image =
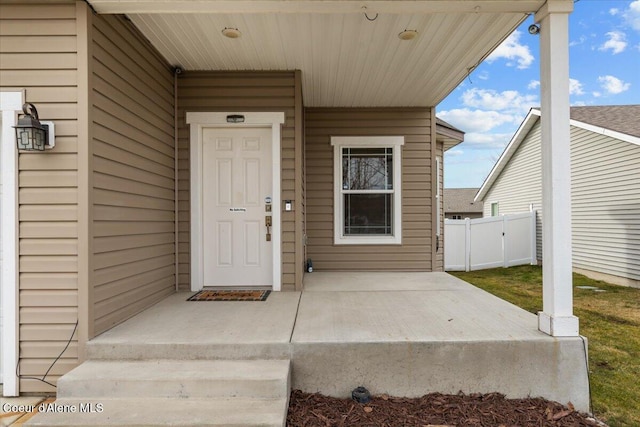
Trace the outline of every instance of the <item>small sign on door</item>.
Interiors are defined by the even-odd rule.
[[[228,210],[231,212],[246,212],[246,208],[237,208],[233,207]]]

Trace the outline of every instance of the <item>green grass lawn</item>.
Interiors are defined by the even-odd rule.
[[[640,426],[640,289],[617,286],[591,279],[574,273],[574,314],[580,318],[580,333],[588,338],[589,350],[590,380],[594,413],[612,427],[623,426]],[[504,269],[502,268],[470,272],[456,272],[452,274],[524,309],[533,313],[542,310],[542,269],[536,266],[523,266]],[[577,286],[594,286],[606,292],[600,292],[577,288]]]

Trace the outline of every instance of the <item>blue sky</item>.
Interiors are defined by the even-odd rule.
[[[480,187],[487,175],[531,107],[538,107],[540,102],[539,73],[539,36],[528,35],[527,27],[534,22],[531,16],[504,43],[437,107],[437,116],[466,132],[465,141],[445,154],[445,186],[449,188]],[[570,16],[570,85],[572,105],[607,105],[640,104],[640,0],[580,0],[575,2],[574,11]]]

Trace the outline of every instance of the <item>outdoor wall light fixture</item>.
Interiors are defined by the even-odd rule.
[[[43,151],[47,148],[53,148],[54,144],[54,128],[52,122],[47,122],[41,123],[38,116],[37,110],[33,104],[26,102],[23,106],[24,115],[19,118],[16,126],[14,126],[16,134],[17,149],[27,151]]]
[[[222,33],[225,37],[233,39],[239,38],[241,36],[241,32],[236,28],[232,28],[226,27],[222,30]]]
[[[419,33],[415,30],[405,30],[397,35],[402,40],[412,40],[416,38],[418,34]]]

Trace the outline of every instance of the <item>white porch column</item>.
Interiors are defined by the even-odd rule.
[[[540,25],[541,100],[542,164],[542,190],[544,227],[543,228],[543,311],[538,313],[539,327],[541,331],[553,336],[578,336],[579,326],[578,318],[573,314],[571,223],[570,127],[569,94],[569,56],[568,17],[573,8],[573,0],[550,0],[536,13],[535,19]]]

